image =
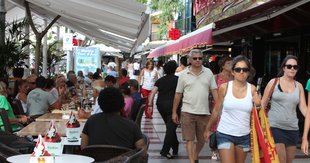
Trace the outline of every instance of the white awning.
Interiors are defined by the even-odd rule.
[[[62,16],[57,22],[90,38],[101,40],[107,45],[126,52],[133,53],[138,45],[139,45],[146,39],[149,34],[149,15],[144,13],[147,9],[146,5],[139,3],[135,0],[62,0],[26,0],[30,3],[31,11],[36,14],[51,21],[51,20],[58,15]],[[7,11],[8,10],[16,8],[12,4],[22,7],[24,6],[24,0],[6,0]]]

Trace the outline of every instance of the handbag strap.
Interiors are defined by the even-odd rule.
[[[270,90],[268,95],[268,99],[270,99],[274,91],[276,85],[279,79],[280,78],[274,78],[274,81],[272,86]]]

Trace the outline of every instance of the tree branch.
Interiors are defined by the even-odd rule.
[[[40,34],[37,30],[32,19],[31,10],[30,12],[29,2],[28,2],[25,0],[24,2],[26,10],[27,15],[29,20],[29,23],[32,29],[32,31],[36,34],[34,35],[39,35]]]
[[[41,34],[43,35],[41,36],[44,36],[52,26],[52,25],[62,16],[58,15],[52,20],[53,21],[49,23],[49,24]]]

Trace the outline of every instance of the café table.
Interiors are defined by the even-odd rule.
[[[34,136],[38,136],[39,134],[44,135],[45,135],[50,125],[50,122],[48,121],[34,121],[16,133],[19,136],[27,136],[29,135]],[[57,121],[59,122],[55,122],[55,126],[57,129],[58,134],[61,136],[66,136],[66,125],[67,121]],[[81,131],[83,130],[85,123],[86,122],[80,122],[80,127]]]
[[[75,114],[78,114],[78,111],[70,109],[66,110],[61,110],[55,109],[50,112],[52,113],[56,113],[69,114],[72,112]]]
[[[67,122],[69,120],[70,114],[54,113],[47,113],[35,119],[35,121],[52,121],[52,120],[56,122]],[[80,119],[77,117],[79,122],[85,122],[88,120],[86,119]]]
[[[54,157],[54,162],[57,163],[68,163],[72,162],[77,163],[88,163],[96,161],[93,158],[86,156],[70,154],[62,154],[62,155]],[[31,154],[21,154],[23,155],[18,155],[12,156],[7,158],[7,161],[13,163],[22,163],[29,162],[30,158]]]

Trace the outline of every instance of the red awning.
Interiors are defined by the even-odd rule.
[[[152,51],[148,56],[148,58],[150,58],[166,55],[172,55],[178,53],[180,49],[179,45],[179,41],[177,40],[173,41],[171,41],[166,44],[159,47],[153,50]]]
[[[212,28],[214,27],[214,23],[212,23],[199,29],[184,36],[183,36],[177,40],[166,44],[155,49],[149,54],[148,58],[150,58],[167,55],[171,55],[179,53],[187,52],[194,48],[200,48],[213,45],[212,44]]]

